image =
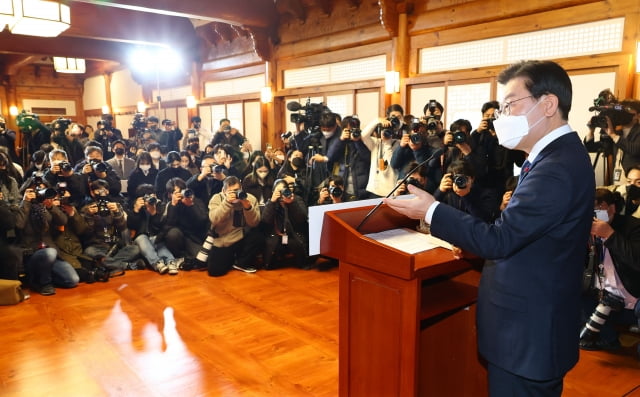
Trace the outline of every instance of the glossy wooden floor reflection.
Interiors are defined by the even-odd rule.
[[[184,272],[174,277],[143,271],[130,272],[107,283],[80,286],[71,290],[58,289],[57,295],[50,297],[36,295],[19,305],[0,307],[2,350],[0,362],[0,396],[86,397],[91,396],[336,396],[338,389],[338,268],[326,272],[285,269],[247,274],[235,271],[222,278],[214,279],[201,272]],[[594,352],[582,353],[580,363],[569,375],[565,384],[565,396],[640,396],[640,366],[630,347],[617,354]]]

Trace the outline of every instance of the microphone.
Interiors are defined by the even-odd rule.
[[[399,187],[401,185],[406,182],[409,177],[418,169],[422,166],[439,157],[443,154],[446,148],[442,147],[437,149],[434,153],[425,160],[421,162],[409,171],[405,175],[399,183],[389,192],[385,198],[389,198]],[[366,215],[360,223],[356,228],[356,231],[359,231],[360,229],[366,222],[377,210],[383,203],[381,200],[374,208],[372,208]],[[427,165],[430,167],[432,165]]]
[[[299,102],[293,101],[288,103],[287,102],[286,108],[290,111],[295,112],[300,110],[301,108],[302,110],[302,106]]]

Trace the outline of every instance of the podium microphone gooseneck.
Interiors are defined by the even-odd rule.
[[[405,175],[399,183],[389,192],[385,198],[389,198],[399,187],[401,184],[405,183],[410,176],[418,169],[422,166],[428,163],[432,160],[441,156],[444,153],[445,149],[444,147],[438,149],[430,156],[425,160],[421,162],[409,171]],[[366,222],[377,210],[383,203],[381,200],[376,206],[369,211],[356,228],[356,231],[360,231],[360,229]]]

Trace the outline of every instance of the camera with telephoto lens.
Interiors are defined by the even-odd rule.
[[[21,132],[28,135],[38,130],[47,130],[46,126],[40,122],[38,115],[33,113],[27,113],[24,109],[16,118],[16,122]]]
[[[96,203],[98,207],[98,215],[102,217],[104,217],[109,216],[111,212],[109,208],[108,207],[108,203],[109,203],[106,199],[102,198],[101,198],[96,201]]]
[[[607,116],[611,121],[613,127],[626,125],[630,123],[634,117],[630,108],[618,103],[616,98],[608,88],[599,93],[598,97],[593,102],[594,106],[590,107],[589,111],[595,111],[596,115],[592,117],[588,125],[593,128],[600,128],[604,129],[608,128],[607,121]]]
[[[59,163],[60,170],[64,172],[71,172],[73,169],[72,165],[67,161],[63,161]]]
[[[95,173],[103,173],[107,172],[107,165],[101,161],[97,160],[90,160],[89,164],[90,164],[92,168]]]
[[[457,131],[452,132],[453,137],[452,141],[448,143],[448,146],[454,146],[457,144],[462,144],[466,142],[466,135],[463,131],[459,130],[455,130]]]
[[[145,194],[143,197],[143,199],[145,203],[151,205],[156,205],[158,202],[158,198],[153,195],[149,194]]]
[[[465,189],[468,185],[468,178],[466,175],[460,174],[455,174],[457,175],[453,175],[452,179],[454,184],[460,189]]]
[[[192,189],[186,188],[181,191],[182,196],[185,198],[191,198],[194,196],[194,192]]]
[[[138,131],[145,130],[147,125],[147,121],[143,114],[141,113],[136,113],[131,123],[132,128]]]
[[[288,198],[292,197],[293,193],[293,191],[287,187],[285,187],[280,190],[281,198]]]
[[[598,305],[580,332],[580,344],[591,342],[595,340],[599,337],[602,328],[608,319],[612,311],[620,311],[626,306],[623,298],[613,294],[606,290],[602,290],[602,297],[600,300]]]
[[[215,238],[219,237],[217,233],[211,228],[208,232],[207,236],[195,258],[196,262],[192,268],[199,268],[206,267],[206,265],[210,251],[213,246]],[[184,270],[190,270],[189,268]]]
[[[288,139],[292,137],[292,132],[290,131],[286,131],[288,132],[283,133],[280,135],[282,140]]]
[[[333,185],[328,187],[329,194],[334,197],[338,197],[342,196],[343,192],[344,192],[342,188],[340,186],[336,185]]]

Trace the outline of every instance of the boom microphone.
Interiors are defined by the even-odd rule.
[[[288,103],[287,102],[286,108],[290,111],[294,112],[298,111],[303,108],[301,104],[299,102],[293,101]]]
[[[405,183],[410,176],[418,169],[422,166],[429,163],[433,160],[438,158],[444,153],[445,149],[444,147],[437,149],[431,156],[417,165],[408,172],[405,175],[401,181],[389,192],[385,198],[389,198],[399,187],[401,184]],[[373,209],[369,211],[360,223],[356,228],[357,232],[373,214],[383,203],[381,200]],[[428,166],[431,167],[430,163]]]

